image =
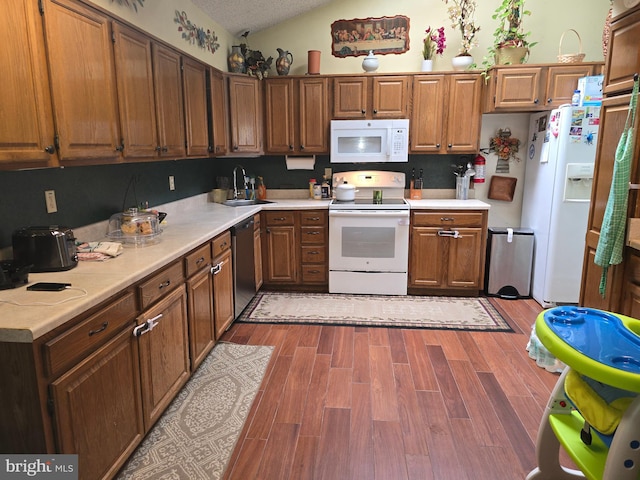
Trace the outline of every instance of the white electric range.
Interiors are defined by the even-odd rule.
[[[401,172],[375,171],[336,172],[333,176],[333,187],[346,182],[356,187],[355,200],[349,202],[332,200],[329,206],[329,293],[398,295],[407,295],[408,250],[409,246],[409,220],[410,208],[404,197],[406,176]],[[382,190],[382,200],[374,200],[374,190]]]

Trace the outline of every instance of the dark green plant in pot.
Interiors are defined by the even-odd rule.
[[[250,49],[247,42],[247,37],[250,31],[246,31],[242,36],[244,38],[244,42],[240,44],[241,50],[245,60],[247,74],[251,76],[255,76],[261,79],[268,76],[270,71],[273,60],[273,56],[269,56],[266,60],[261,51]]]

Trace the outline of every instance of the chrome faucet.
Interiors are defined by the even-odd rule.
[[[233,200],[238,199],[237,178],[237,171],[238,167],[241,171],[242,173],[243,185],[246,177],[246,173],[244,169],[241,165],[236,165],[233,170]],[[245,188],[241,189],[244,193],[245,189]]]

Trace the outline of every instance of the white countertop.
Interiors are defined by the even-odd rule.
[[[60,282],[71,283],[72,288],[59,292],[45,292],[27,291],[26,286],[0,291],[0,341],[28,343],[104,301],[228,229],[240,221],[262,210],[328,208],[329,200],[293,199],[274,199],[274,203],[241,207],[230,207],[208,202],[205,194],[158,207],[169,214],[160,234],[158,243],[142,247],[125,247],[121,256],[102,262],[80,261],[78,266],[68,271],[29,274],[29,284],[37,282]],[[478,200],[425,199],[421,200],[409,200],[411,208],[466,209],[487,209],[491,206]],[[91,228],[74,230],[75,237],[85,241],[96,241],[105,239],[86,236]],[[105,231],[104,225],[100,225],[100,233]],[[86,295],[76,288],[86,290]]]

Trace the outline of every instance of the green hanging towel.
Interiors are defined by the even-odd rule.
[[[615,153],[615,158],[612,181],[595,256],[594,263],[602,268],[602,274],[599,287],[599,293],[605,297],[608,267],[622,262],[624,249],[630,175],[634,142],[634,128],[638,91],[638,79],[635,79],[626,123]]]

